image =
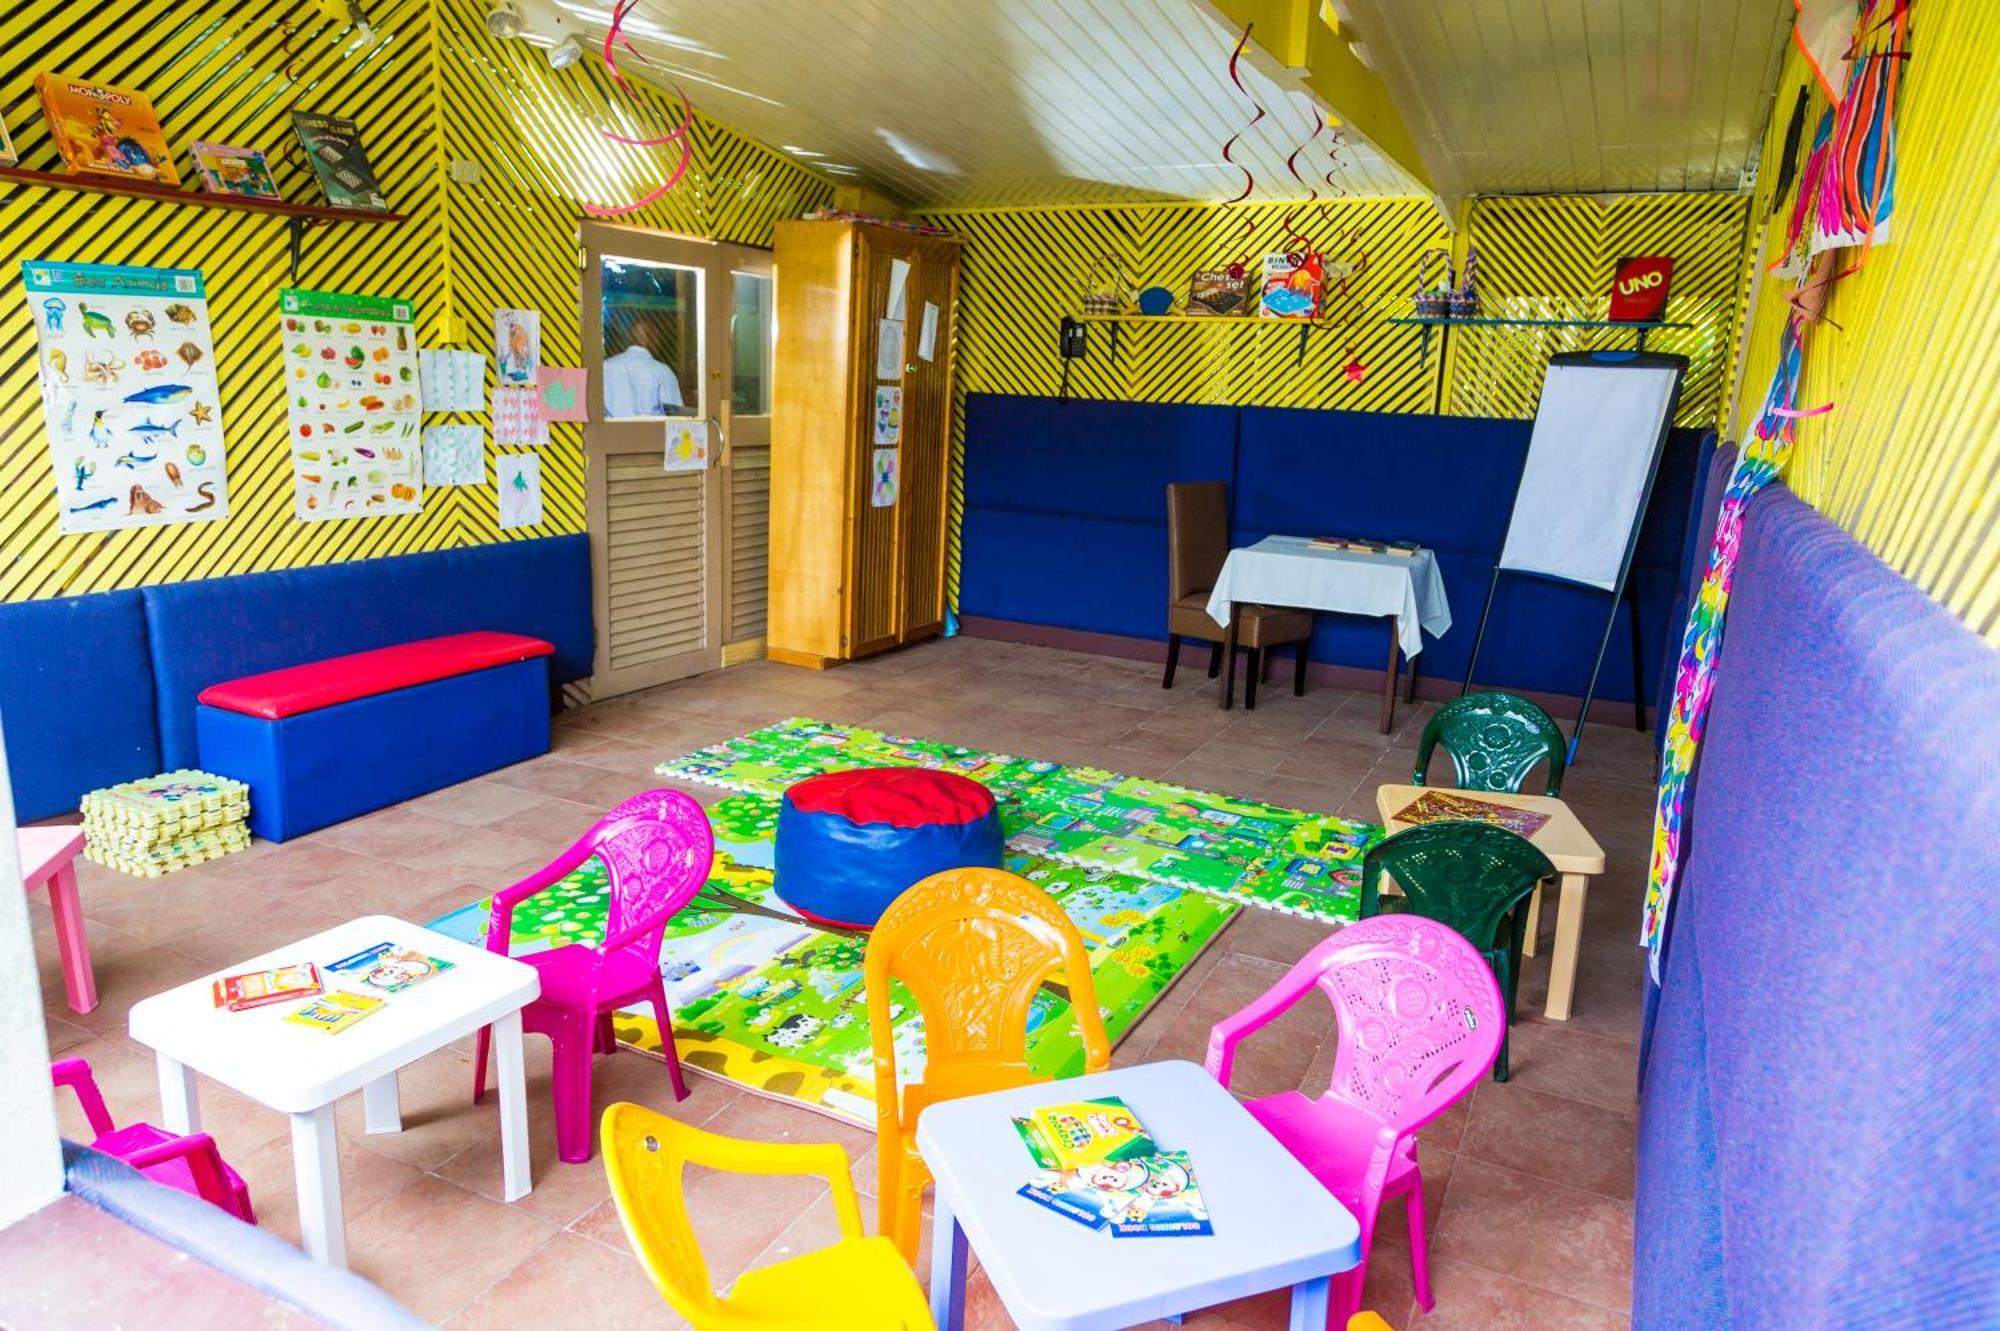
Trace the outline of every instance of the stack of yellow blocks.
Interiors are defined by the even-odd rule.
[[[82,802],[86,859],[135,876],[155,877],[245,848],[251,841],[247,826],[249,791],[242,782],[193,770],[179,770],[87,793]]]

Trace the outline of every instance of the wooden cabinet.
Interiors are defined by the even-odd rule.
[[[876,225],[838,221],[795,221],[776,224],[777,341],[771,438],[768,656],[777,661],[821,668],[931,636],[942,631],[955,309],[960,242]],[[900,394],[900,424],[893,449],[879,449],[876,437],[877,396],[885,388]],[[893,453],[893,499],[878,482],[877,452]],[[902,287],[902,317],[892,323],[892,286]],[[936,310],[933,338],[923,340],[927,306]]]

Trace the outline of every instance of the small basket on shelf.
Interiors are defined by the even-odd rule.
[[[1448,317],[1457,320],[1470,320],[1478,317],[1480,306],[1477,285],[1477,250],[1468,248],[1459,284],[1450,294],[1448,304]]]
[[[1443,319],[1452,316],[1452,305],[1456,296],[1449,249],[1433,248],[1422,251],[1417,261],[1414,300],[1415,316],[1421,319]],[[1441,280],[1432,274],[1440,265],[1442,270]]]

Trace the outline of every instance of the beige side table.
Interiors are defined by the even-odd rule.
[[[1468,797],[1549,815],[1549,820],[1528,839],[1547,856],[1561,877],[1555,942],[1545,1015],[1550,1020],[1569,1020],[1589,879],[1604,872],[1604,853],[1575,815],[1560,799],[1547,796],[1476,791],[1455,791]],[[1386,784],[1377,789],[1378,814],[1390,834],[1409,827],[1393,816],[1428,790],[1449,788]],[[1538,887],[1530,904],[1524,954],[1535,955],[1542,891]]]

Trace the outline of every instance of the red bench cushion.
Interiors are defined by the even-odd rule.
[[[536,638],[500,632],[478,631],[431,638],[317,661],[240,678],[210,686],[198,695],[201,704],[267,719],[278,719],[398,689],[554,653],[552,644]]]

